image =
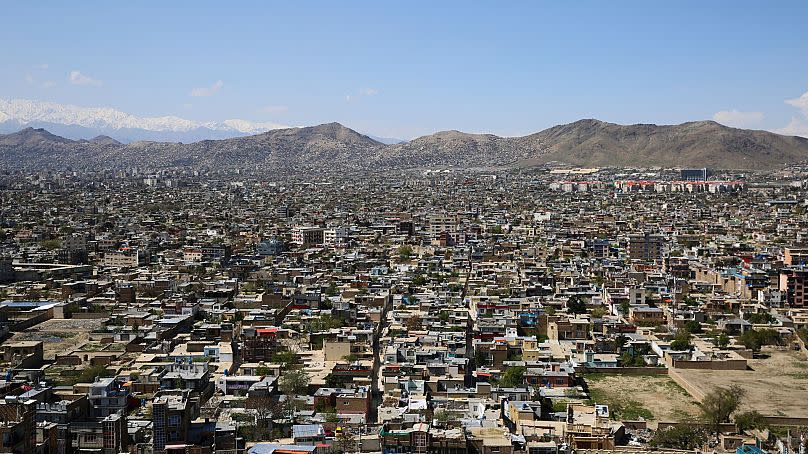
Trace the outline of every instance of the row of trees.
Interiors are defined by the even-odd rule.
[[[650,442],[651,446],[656,447],[691,450],[702,447],[710,435],[719,432],[723,424],[734,422],[739,432],[751,429],[761,429],[766,427],[765,419],[758,411],[737,412],[743,401],[745,393],[743,389],[737,385],[732,385],[728,387],[718,387],[706,395],[699,404],[700,410],[699,418],[695,421],[686,422],[666,429],[657,431]]]
[[[775,330],[766,328],[767,329],[755,330],[751,330],[747,331],[740,336],[738,340],[747,348],[756,352],[760,351],[763,346],[768,345],[774,345],[779,343],[780,339],[779,333]]]

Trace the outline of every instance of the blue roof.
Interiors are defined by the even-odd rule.
[[[763,451],[759,448],[754,446],[744,445],[737,448],[737,454],[763,454]]]
[[[316,437],[324,434],[324,430],[322,425],[318,424],[297,424],[292,427],[293,438],[305,438]]]
[[[61,303],[58,301],[14,301],[6,300],[8,301],[3,301],[0,305],[8,307],[16,307],[20,308],[31,307],[37,307],[51,305],[56,305]]]

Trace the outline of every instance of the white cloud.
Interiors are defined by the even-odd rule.
[[[173,116],[151,117],[141,117],[107,107],[86,107],[48,102],[18,99],[14,100],[0,99],[0,113],[24,123],[33,122],[43,122],[82,126],[90,128],[117,130],[124,129],[142,129],[152,131],[188,132],[201,128],[228,133],[237,133],[254,134],[272,129],[289,127],[284,125],[267,122],[255,122],[241,119],[201,122]]]
[[[56,85],[54,81],[51,81],[49,80],[42,83],[42,88],[47,89],[54,87]]]
[[[34,83],[34,79],[32,75],[31,74],[27,74],[25,77],[25,79],[28,84],[32,84]]]
[[[69,75],[69,82],[74,85],[93,86],[99,86],[102,82],[86,75],[77,70],[72,70]]]
[[[785,127],[773,130],[773,132],[780,134],[786,135],[808,137],[808,120],[802,119],[793,116],[791,120]]]
[[[279,105],[269,105],[260,109],[259,108],[260,112],[270,114],[280,114],[284,113],[288,111],[288,107],[287,106]]]
[[[736,110],[729,110],[727,111],[721,111],[717,112],[713,115],[713,119],[718,122],[727,126],[742,128],[745,128],[759,124],[763,120],[764,116],[762,112],[743,112]]]
[[[808,137],[808,92],[804,92],[800,97],[786,100],[784,102],[800,110],[803,118],[801,118],[794,116],[787,125],[781,128],[772,131],[779,134]]]
[[[367,87],[365,88],[360,88],[355,95],[350,94],[345,96],[346,102],[351,102],[361,97],[375,96],[380,93],[379,89]]]
[[[34,68],[36,69],[43,70],[47,70],[49,67],[48,63],[42,63],[40,64],[35,66]]]
[[[197,97],[205,97],[214,95],[222,89],[224,85],[222,80],[217,80],[214,84],[209,87],[203,87],[195,88],[191,91],[190,96]]]
[[[798,98],[787,100],[784,102],[799,109],[806,118],[808,118],[808,92],[805,92]]]

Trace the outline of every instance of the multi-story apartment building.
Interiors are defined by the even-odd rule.
[[[127,399],[129,394],[128,389],[112,378],[99,378],[90,386],[89,398],[92,416],[99,417],[104,417],[121,412],[125,412],[127,404]]]
[[[808,264],[808,247],[793,247],[791,248],[785,248],[784,255],[784,264],[790,266],[794,266],[799,265]]]
[[[28,454],[34,452],[35,440],[35,424],[36,400],[20,398],[16,396],[7,396],[5,399],[0,401],[0,440],[2,440],[2,452],[14,454]]]
[[[324,232],[324,244],[329,245],[344,245],[350,238],[350,229],[346,227],[333,227],[335,228],[326,229]]]
[[[116,251],[105,252],[102,265],[106,267],[115,268],[134,268],[148,264],[148,256],[145,251],[137,248],[122,248]]]
[[[86,421],[78,421],[70,424],[71,447],[73,452],[83,453],[116,454],[126,450],[128,439],[126,418],[123,414],[117,413],[99,419]]]
[[[310,226],[297,226],[292,231],[292,243],[303,246],[318,245],[322,245],[324,241],[324,229],[320,227]]]
[[[789,307],[805,307],[808,302],[808,295],[805,290],[808,290],[808,267],[800,266],[798,267],[789,267],[782,270],[780,274],[779,285],[779,289],[786,293],[786,302]]]
[[[706,181],[708,176],[708,168],[695,168],[693,169],[681,169],[680,176],[683,181]]]
[[[450,233],[454,233],[458,231],[459,216],[455,214],[434,214],[428,217],[429,231],[432,237],[434,238],[444,232]]]
[[[188,439],[188,430],[192,422],[199,414],[199,398],[191,396],[190,391],[184,390],[160,391],[154,398],[152,412],[153,434],[153,449],[155,453],[165,452],[167,445],[181,444]]]
[[[183,248],[183,259],[187,262],[199,263],[206,262],[224,262],[228,261],[231,255],[231,247],[228,245],[206,245],[202,246],[187,246]]]
[[[269,361],[278,349],[277,328],[268,327],[266,328],[248,328],[244,327],[242,334],[243,347],[242,352],[242,357],[245,362],[250,362]]]
[[[629,235],[628,247],[629,257],[633,260],[651,261],[663,258],[664,238],[662,235],[655,235],[647,233],[636,235]]]

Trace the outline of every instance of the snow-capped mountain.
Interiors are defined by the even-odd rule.
[[[0,133],[16,132],[27,127],[44,128],[58,135],[74,139],[88,139],[100,135],[106,135],[122,142],[145,140],[172,141],[187,142],[209,139],[220,139],[261,133],[269,130],[289,127],[273,123],[233,119],[220,122],[198,122],[174,116],[148,117],[141,117],[106,107],[84,107],[48,102],[16,99],[12,100],[0,99]]]

